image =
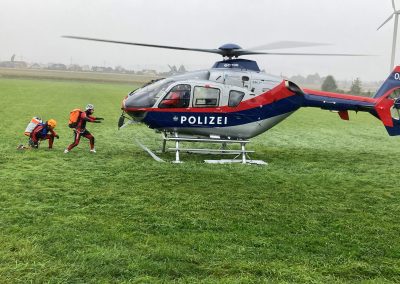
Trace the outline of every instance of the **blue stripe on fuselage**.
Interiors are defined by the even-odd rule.
[[[375,105],[373,103],[346,99],[322,96],[318,95],[306,94],[304,96],[304,107],[319,107],[323,109],[340,111],[343,110],[353,110],[357,111],[362,109],[371,108]]]

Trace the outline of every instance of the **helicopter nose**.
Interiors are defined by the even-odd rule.
[[[123,109],[137,108],[136,104],[135,103],[135,98],[131,96],[126,96],[123,101],[122,103]]]
[[[134,97],[130,96],[126,96],[128,97],[125,97],[122,103],[122,110],[130,116],[133,120],[138,122],[142,122],[145,117],[147,113],[145,110],[141,109],[141,107],[137,105],[137,101]]]

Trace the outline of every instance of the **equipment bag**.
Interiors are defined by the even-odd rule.
[[[31,133],[34,129],[39,123],[43,123],[44,122],[40,119],[42,118],[37,117],[33,117],[29,123],[28,124],[26,128],[24,133],[26,136],[30,136]]]
[[[71,111],[70,114],[68,125],[71,128],[75,128],[77,126],[80,115],[83,112],[79,109],[75,109]]]

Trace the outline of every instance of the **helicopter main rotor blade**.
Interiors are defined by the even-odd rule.
[[[159,45],[121,41],[110,40],[94,38],[77,36],[64,35],[62,37],[66,38],[84,40],[101,42],[131,45],[149,47],[168,49],[177,50],[194,51],[201,52],[218,54],[228,58],[237,57],[243,55],[294,55],[321,56],[366,56],[368,55],[354,54],[329,54],[307,53],[277,53],[261,52],[247,49],[243,49],[236,45],[221,46],[219,49],[211,49],[189,48],[173,46]],[[297,42],[298,43],[286,41],[288,42],[280,42],[281,46],[286,45],[288,48],[291,44],[294,47],[297,43],[297,47],[306,45],[306,43],[308,47],[311,44],[315,45],[317,43],[313,43]],[[276,45],[269,48],[279,48],[277,44],[275,43]]]
[[[382,27],[388,22],[390,21],[395,13],[392,13],[389,17],[389,18],[384,21],[377,29],[378,30]]]
[[[137,43],[121,41],[110,40],[94,38],[75,36],[65,35],[61,37],[66,38],[84,40],[102,42],[121,44],[130,45],[149,47],[168,49],[177,50],[195,51],[200,52],[212,53],[219,54],[223,54],[221,50],[215,49],[209,49],[191,48],[179,47],[175,46],[157,45],[151,44]]]
[[[295,41],[277,41],[279,42],[274,42],[267,44],[250,48],[246,49],[249,50],[265,50],[280,49],[293,48],[304,47],[319,46],[330,45],[332,44],[324,43],[305,42]]]
[[[373,55],[363,54],[352,54],[332,53],[286,53],[266,52],[254,52],[250,50],[242,50],[237,52],[235,56],[246,55],[278,55],[293,56],[291,55],[300,56],[349,56],[347,57],[356,56],[371,56]]]

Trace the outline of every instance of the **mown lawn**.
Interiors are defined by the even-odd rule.
[[[135,137],[155,151],[160,145],[159,135],[144,126],[135,125],[117,131],[121,99],[136,86],[126,84],[10,79],[0,79],[0,283],[105,283],[109,282],[132,283],[258,283],[262,282],[313,283],[400,283],[400,245],[399,138],[389,137],[380,122],[368,114],[352,114],[349,122],[341,121],[337,114],[315,109],[302,109],[276,127],[252,140],[248,147],[257,151],[253,158],[269,161],[269,166],[229,165],[211,165],[202,163],[203,156],[182,154],[183,164],[158,163],[132,142]],[[106,118],[103,124],[90,124],[88,128],[96,137],[96,155],[89,154],[87,140],[82,140],[80,145],[66,156],[62,151],[72,140],[71,130],[66,126],[70,109],[83,106],[90,102],[96,106],[96,115]],[[44,143],[38,151],[16,151],[16,145],[27,142],[22,132],[33,115],[56,119],[59,123],[56,129],[60,136],[53,150],[47,150]],[[173,160],[173,154],[163,154],[162,159]]]

